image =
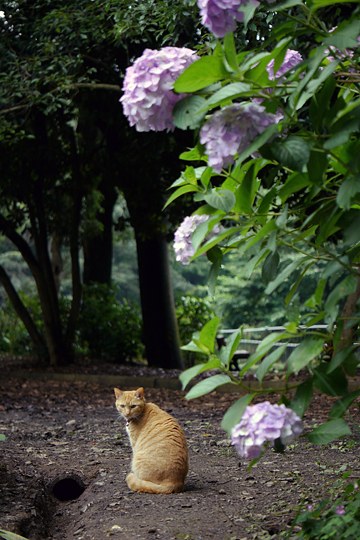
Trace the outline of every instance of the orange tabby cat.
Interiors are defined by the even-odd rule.
[[[144,395],[144,389],[140,388],[134,391],[122,391],[115,387],[116,408],[127,421],[126,427],[130,440],[133,452],[131,472],[127,475],[126,480],[130,489],[134,491],[152,493],[175,493],[183,490],[185,478],[188,471],[188,454],[186,440],[183,432],[176,420],[170,415],[152,403],[146,403]]]

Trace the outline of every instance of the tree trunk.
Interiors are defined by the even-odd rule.
[[[102,207],[96,216],[101,225],[101,231],[84,239],[83,245],[84,261],[83,281],[85,285],[93,282],[111,285],[111,281],[113,246],[113,211],[117,196],[115,189],[109,182],[104,181],[98,189],[103,195]]]
[[[4,268],[0,265],[0,280],[16,313],[24,325],[30,337],[39,358],[48,361],[48,353],[46,345],[33,320],[25,305],[23,303]]]
[[[141,234],[136,236],[140,288],[144,339],[147,359],[150,366],[166,368],[183,368],[183,364],[180,351],[177,324],[169,270],[168,249],[166,238],[159,233],[151,238],[143,238]]]

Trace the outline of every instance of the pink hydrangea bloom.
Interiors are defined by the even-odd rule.
[[[345,515],[346,512],[345,509],[344,505],[340,505],[336,507],[335,513],[338,515]]]
[[[257,135],[261,133],[270,125],[276,123],[276,116],[267,112],[261,104],[253,103],[236,103],[220,109],[207,120],[202,127],[200,133],[200,141],[205,147],[209,165],[217,172],[232,163],[236,154],[241,152],[247,148]]]
[[[174,127],[172,113],[175,104],[185,96],[173,91],[174,82],[186,67],[198,58],[194,51],[187,48],[165,47],[159,50],[145,49],[141,57],[137,58],[131,67],[127,67],[123,85],[123,95],[120,100],[122,104],[124,113],[127,117],[131,126],[135,126],[138,131],[172,131]]]
[[[237,22],[242,22],[244,19],[244,14],[241,10],[241,8],[250,3],[256,6],[260,3],[256,0],[198,0],[198,4],[200,11],[202,24],[208,28],[216,37],[223,37],[227,33],[235,30]]]
[[[267,67],[267,70],[270,80],[278,79],[284,75],[284,74],[292,69],[298,65],[302,60],[301,54],[297,51],[289,49],[286,52],[283,62],[275,74],[274,71],[274,58],[270,61]]]
[[[284,446],[288,444],[293,438],[301,433],[303,429],[302,422],[293,410],[288,408],[283,405],[272,404],[268,401],[247,407],[239,424],[234,427],[232,431],[232,442],[240,456],[249,459],[254,459],[260,456],[265,442],[273,442],[278,438]]]
[[[207,221],[209,217],[208,215],[192,215],[194,216],[189,216],[184,219],[176,231],[174,237],[174,241],[173,245],[177,261],[185,265],[189,264],[191,257],[194,255],[195,251],[192,241],[192,236],[198,225]],[[210,235],[211,237],[220,230],[219,226],[215,226]]]

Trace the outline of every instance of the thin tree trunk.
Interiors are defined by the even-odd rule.
[[[151,238],[142,238],[141,234],[136,236],[140,288],[143,323],[144,340],[147,359],[150,366],[166,368],[184,368],[179,346],[179,339],[169,270],[168,249],[166,238],[159,233]]]
[[[61,251],[62,243],[62,238],[60,234],[54,233],[52,236],[50,244],[51,263],[57,294],[59,294],[60,287],[61,283],[61,274],[63,270],[63,263]]]
[[[38,355],[40,359],[48,360],[47,347],[32,318],[26,307],[19,296],[12,283],[5,269],[0,265],[0,280],[15,311],[20,319],[23,323],[33,343]]]

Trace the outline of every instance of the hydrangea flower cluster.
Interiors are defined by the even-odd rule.
[[[127,117],[131,126],[135,126],[137,131],[172,131],[174,127],[172,113],[175,104],[185,96],[174,93],[173,86],[175,81],[185,68],[199,57],[189,48],[165,47],[159,50],[145,49],[141,57],[137,58],[132,66],[128,67],[126,71],[123,86],[123,95],[120,100],[122,104],[124,113]]]
[[[275,115],[266,112],[265,108],[261,105],[253,102],[247,103],[236,103],[225,107],[219,110],[205,122],[200,131],[200,141],[205,147],[209,165],[213,167],[214,171],[219,173],[221,169],[231,164],[234,160],[235,155],[245,150],[258,134],[262,133],[269,125],[276,123],[277,119]]]
[[[274,59],[271,60],[267,66],[267,71],[270,79],[272,80],[281,78],[285,73],[289,71],[295,67],[303,60],[301,55],[297,50],[287,49],[283,62],[275,74],[274,71]]]
[[[232,442],[240,456],[249,459],[254,459],[260,456],[264,445],[267,441],[272,442],[279,438],[283,445],[288,444],[293,438],[301,433],[303,429],[302,422],[293,410],[288,408],[283,405],[272,404],[267,401],[246,408],[240,423],[233,428],[231,437]]]
[[[226,33],[230,32],[235,30],[237,22],[242,22],[244,19],[244,14],[241,10],[241,8],[250,3],[256,7],[259,3],[258,0],[198,0],[198,4],[200,11],[202,24],[208,28],[216,37],[224,37]]]
[[[198,225],[207,221],[209,215],[192,215],[194,216],[189,216],[184,219],[176,231],[174,237],[174,241],[173,245],[176,256],[176,260],[181,263],[185,265],[189,264],[191,257],[193,256],[195,251],[192,242],[192,235]]]

